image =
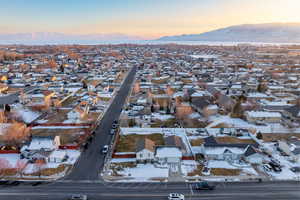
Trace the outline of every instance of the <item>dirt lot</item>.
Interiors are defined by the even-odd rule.
[[[62,172],[68,169],[68,166],[64,165],[60,165],[56,168],[47,168],[43,169],[39,172],[34,173],[30,174],[26,174],[28,177],[28,175],[33,176],[51,176]]]
[[[204,174],[202,174],[203,166],[201,165],[197,165],[197,169],[196,169],[192,172],[190,172],[186,175],[191,176],[198,176],[196,175],[201,176]]]
[[[274,133],[270,134],[262,134],[263,136],[263,141],[265,142],[269,142],[281,140],[286,140],[292,137],[298,137],[300,140],[300,135],[298,134],[277,134]]]
[[[255,144],[255,141],[251,139],[242,139],[235,137],[225,136],[227,137],[216,137],[217,142],[219,143],[228,144],[226,143],[235,144]]]
[[[212,168],[210,172],[210,175],[221,176],[236,176],[240,175],[241,171],[241,169],[233,169],[217,168]]]
[[[157,120],[154,121],[151,125],[152,129],[153,128],[165,127],[170,128],[168,127],[173,128],[177,122],[178,121],[174,118],[175,119],[169,119],[165,121]]]
[[[147,138],[155,142],[156,145],[164,145],[164,139],[162,134],[156,133],[158,134],[144,135],[138,135],[134,134],[130,135],[125,135],[127,136],[122,135],[120,136],[116,146],[116,152],[135,152],[136,150],[137,141],[144,138]]]
[[[202,146],[200,145],[204,144],[204,139],[203,138],[200,138],[196,139],[190,140],[191,145],[194,146]]]
[[[60,136],[61,143],[62,145],[77,142],[77,141],[80,137],[89,133],[91,129],[87,128],[78,128],[60,129],[59,128],[55,129],[50,128],[48,129],[31,129],[30,133],[34,136]]]

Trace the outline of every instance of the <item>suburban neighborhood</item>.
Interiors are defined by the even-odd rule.
[[[111,112],[120,112],[119,117],[113,121],[112,127],[108,127],[110,138],[108,142],[100,148],[99,155],[104,154],[103,168],[99,165],[98,178],[110,182],[180,182],[206,180],[210,181],[279,180],[300,180],[300,100],[299,96],[300,58],[293,47],[259,46],[204,46],[160,45],[150,47],[146,45],[75,46],[2,46],[0,59],[1,63],[1,93],[0,102],[2,107],[0,115],[1,127],[0,171],[2,179],[21,180],[57,180],[66,178],[72,172],[82,153],[86,151],[94,139],[97,127],[119,92],[133,66],[137,69],[131,83],[127,84],[128,92],[120,109]]]

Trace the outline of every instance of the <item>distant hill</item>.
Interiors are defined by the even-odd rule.
[[[93,34],[83,35],[67,34],[51,32],[36,32],[34,33],[22,33],[4,34],[0,34],[0,44],[71,44],[75,43],[84,44],[93,44],[108,41],[106,42],[117,41],[125,41],[141,40],[142,38],[135,36],[128,35],[116,33],[110,34]]]
[[[231,42],[252,42],[275,43],[300,43],[300,23],[269,23],[267,24],[248,24],[233,26],[199,34],[182,35],[172,36],[167,36],[159,38],[158,40],[163,41],[208,41]]]

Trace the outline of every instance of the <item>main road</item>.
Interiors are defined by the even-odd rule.
[[[81,155],[74,167],[72,171],[65,179],[68,180],[99,180],[99,175],[101,171],[104,164],[104,155],[100,154],[102,146],[110,144],[112,136],[109,133],[112,126],[114,120],[118,119],[125,101],[131,88],[132,83],[133,83],[136,71],[136,67],[132,67],[129,72],[114,99],[105,113],[99,125],[96,129],[94,137],[92,141],[88,145],[87,149],[81,153]]]
[[[300,184],[291,182],[267,183],[230,183],[217,185],[216,191],[196,191],[187,183],[123,183],[102,183],[76,182],[70,181],[72,182],[62,182],[50,183],[36,186],[23,184],[10,186],[0,186],[0,200],[42,200],[47,199],[52,200],[65,200],[70,198],[72,194],[83,194],[87,195],[89,200],[166,200],[169,193],[176,192],[184,194],[187,200],[191,199],[206,200],[271,200],[296,200],[300,199]]]

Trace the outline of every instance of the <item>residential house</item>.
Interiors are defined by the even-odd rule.
[[[248,121],[253,123],[261,121],[261,122],[272,123],[280,123],[282,117],[281,113],[277,112],[259,111],[247,111],[245,114]]]
[[[179,148],[183,154],[186,154],[187,152],[185,145],[182,140],[181,137],[174,135],[170,136],[169,136],[165,138],[165,145],[168,146],[174,146]]]
[[[250,163],[253,164],[260,164],[262,163],[264,159],[264,155],[262,153],[259,149],[252,146],[248,146],[246,150],[243,155],[245,160]]]
[[[202,154],[206,159],[211,160],[231,160],[229,161],[239,160],[243,157],[244,153],[248,147],[249,146],[259,147],[258,146],[258,144],[236,143],[220,143],[216,140],[214,136],[209,136],[204,139],[204,144],[201,145],[202,153]]]
[[[155,144],[156,143],[151,140],[147,138],[143,138],[145,139],[138,140],[136,150],[136,158],[137,162],[153,162],[154,160]]]
[[[300,106],[298,105],[293,106],[289,107],[284,110],[284,115],[285,115],[289,118],[294,121],[300,121]]]

